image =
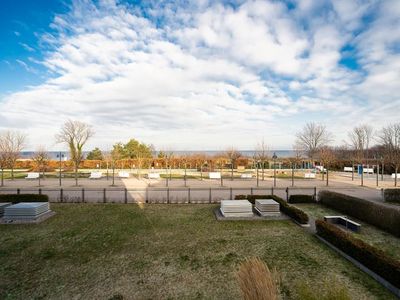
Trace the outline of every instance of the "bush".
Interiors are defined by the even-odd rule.
[[[273,199],[280,204],[280,210],[287,215],[292,218],[296,221],[301,224],[307,224],[309,220],[308,215],[301,210],[293,206],[289,205],[286,201],[279,197],[275,195],[248,195],[243,198],[244,195],[238,195],[234,197],[237,200],[242,199],[246,199],[253,204],[255,204],[255,200],[258,199],[266,199],[271,198]]]
[[[314,196],[310,195],[307,195],[299,194],[297,195],[290,195],[288,202],[291,203],[314,203],[316,202]]]
[[[318,235],[320,236],[350,256],[358,261],[368,268],[376,273],[400,289],[400,262],[388,256],[382,251],[354,237],[350,234],[336,227],[336,226],[322,220],[318,220],[315,222]]]
[[[13,204],[21,202],[49,202],[49,199],[47,195],[31,194],[1,194],[0,197],[0,203],[9,202],[13,203]]]
[[[275,300],[279,299],[278,294],[279,296],[278,286],[276,276],[276,272],[271,272],[268,267],[261,259],[257,258],[251,258],[243,262],[239,267],[239,269],[236,275],[242,294],[242,299],[249,300],[261,300],[266,299],[271,300]]]
[[[320,191],[318,195],[320,203],[353,217],[371,224],[397,236],[400,237],[400,209],[398,209],[387,207],[382,204],[334,192],[326,191]]]
[[[384,201],[389,202],[400,203],[400,189],[384,189]]]

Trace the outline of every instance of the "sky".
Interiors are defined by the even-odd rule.
[[[194,1],[36,0],[2,0],[0,8],[0,130],[19,130],[28,136],[27,150],[33,150],[41,144],[51,150],[63,149],[63,145],[55,144],[55,135],[67,119],[91,123],[96,134],[87,144],[87,150],[96,147],[108,150],[114,143],[136,138],[161,150],[222,150],[232,146],[242,150],[252,150],[263,140],[272,149],[291,149],[297,132],[309,121],[323,123],[335,136],[333,144],[342,144],[351,128],[360,124],[370,124],[377,130],[383,126],[400,120],[400,0],[364,0],[211,1],[203,0]]]

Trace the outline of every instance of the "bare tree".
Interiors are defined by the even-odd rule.
[[[322,167],[322,180],[324,180],[325,168],[326,170],[326,184],[328,187],[329,183],[329,168],[331,165],[336,159],[335,153],[331,147],[325,146],[323,147],[321,147],[319,151],[319,157]]]
[[[19,157],[21,152],[25,145],[26,135],[16,131],[6,131],[0,134],[1,154],[2,166],[2,171],[7,165],[11,170],[11,179],[14,180],[14,170],[16,162]]]
[[[233,180],[233,171],[237,162],[237,160],[243,155],[233,147],[231,147],[225,151],[225,156],[229,159],[231,167],[231,180]]]
[[[44,146],[39,146],[32,157],[32,159],[34,162],[39,172],[39,176],[38,181],[40,187],[41,184],[40,173],[41,171],[44,179],[44,177],[45,169],[49,162],[49,158],[50,159],[47,151]]]
[[[384,156],[385,160],[393,166],[395,170],[395,186],[397,186],[398,173],[398,169],[400,165],[400,123],[395,123],[387,126],[383,128],[380,132],[378,137],[384,149]]]
[[[83,122],[72,120],[68,120],[63,126],[60,131],[56,136],[57,142],[66,144],[68,147],[70,152],[72,163],[73,161],[75,172],[75,182],[78,186],[78,169],[80,164],[83,160],[83,148],[87,141],[94,135],[94,131],[92,130],[91,126]]]
[[[0,160],[1,178],[1,186],[4,186],[4,170],[8,165],[9,160],[8,159],[8,155],[7,142],[5,138],[5,133],[0,133]]]
[[[365,125],[356,126],[348,133],[350,144],[354,152],[354,157],[358,162],[362,163],[364,159],[369,157],[369,151],[370,143],[372,139],[373,135],[373,128],[369,125],[363,124]]]
[[[319,124],[313,122],[309,122],[303,127],[302,131],[300,131],[296,134],[297,140],[296,138],[296,143],[304,152],[311,160],[313,160],[321,147],[326,146],[330,142],[331,142],[333,137],[332,133],[327,130],[325,125]]]
[[[262,142],[257,145],[256,148],[255,158],[261,163],[262,173],[262,179],[264,182],[265,175],[264,177],[265,171],[264,173],[265,167],[265,162],[268,160],[269,156],[269,147],[265,143],[263,139]]]

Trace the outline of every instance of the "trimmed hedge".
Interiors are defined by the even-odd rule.
[[[291,203],[316,203],[314,196],[310,195],[298,194],[296,195],[290,195],[288,202]]]
[[[385,202],[389,202],[400,203],[400,189],[384,189],[384,200]]]
[[[320,191],[318,195],[319,200],[322,204],[332,208],[353,217],[368,223],[399,237],[400,237],[400,209],[387,207],[382,204],[334,192],[326,191]]]
[[[292,218],[296,221],[301,224],[307,224],[309,220],[308,215],[301,210],[293,206],[289,205],[286,201],[279,197],[275,195],[237,195],[236,197],[235,195],[235,200],[241,200],[246,199],[253,204],[255,204],[255,200],[258,199],[264,199],[271,198],[280,204],[280,210],[287,215]]]
[[[1,194],[0,197],[0,203],[9,202],[13,203],[13,204],[21,202],[49,202],[49,199],[47,195],[31,194]]]
[[[315,225],[316,223],[317,234],[347,254],[361,263],[368,268],[388,281],[396,287],[400,288],[400,262],[386,255],[383,251],[368,244],[346,232],[327,222],[322,220],[316,220]]]

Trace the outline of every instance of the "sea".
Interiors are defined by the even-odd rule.
[[[215,150],[189,150],[185,151],[179,150],[175,151],[173,150],[167,152],[171,152],[178,157],[184,155],[202,154],[208,156],[214,156],[222,153],[225,151]],[[278,158],[286,158],[295,156],[294,151],[290,150],[276,150],[272,151],[268,151],[270,157],[275,153]],[[58,160],[61,152],[62,161],[69,159],[69,151],[48,151],[48,156],[49,154],[50,159]],[[34,151],[21,151],[21,159],[29,159],[33,157],[35,153]],[[254,150],[238,150],[243,156],[248,157],[253,157],[256,151]],[[158,155],[159,151],[156,151],[152,154],[156,157]],[[84,151],[84,157],[90,152],[88,151]]]

